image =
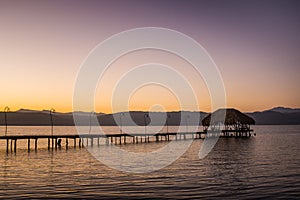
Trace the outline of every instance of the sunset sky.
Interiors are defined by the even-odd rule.
[[[56,1],[30,1],[0,0],[0,68],[1,72],[0,85],[0,108],[8,106],[13,110],[24,108],[40,110],[54,108],[58,111],[65,112],[72,111],[72,102],[74,86],[81,64],[95,46],[112,35],[130,29],[141,27],[162,27],[179,31],[193,38],[205,48],[219,68],[226,91],[228,107],[234,107],[242,111],[251,111],[264,110],[277,106],[294,107],[300,107],[300,65],[300,2],[287,0],[277,1],[200,1],[140,1],[94,1],[90,0],[84,1],[68,0]],[[107,72],[107,77],[100,81],[106,88],[97,92],[95,110],[101,112],[121,111],[125,108],[112,109],[110,102],[112,95],[112,85],[125,70],[134,64],[141,64],[146,61],[163,61],[183,69],[184,73],[199,90],[200,103],[200,109],[204,111],[210,111],[209,95],[206,90],[203,81],[196,82],[192,70],[188,70],[188,64],[168,53],[152,51],[134,53],[115,62],[113,68]],[[179,110],[178,101],[169,89],[152,86],[146,86],[134,92],[132,97],[128,101],[132,110],[146,110],[154,104],[162,104],[166,110]],[[192,104],[190,107],[184,107],[185,110],[196,110]]]

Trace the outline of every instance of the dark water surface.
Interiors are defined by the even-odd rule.
[[[257,136],[249,138],[221,138],[210,154],[202,160],[198,158],[199,149],[203,141],[196,140],[185,154],[179,159],[165,168],[154,172],[141,174],[131,174],[122,172],[109,168],[97,160],[84,148],[73,148],[49,151],[45,148],[40,149],[36,152],[32,151],[28,153],[26,149],[18,149],[17,153],[5,154],[5,146],[0,148],[0,198],[4,199],[15,198],[79,198],[83,199],[90,198],[119,198],[140,199],[144,198],[151,199],[243,199],[295,199],[300,197],[300,126],[253,126]],[[144,151],[161,147],[165,143],[150,143],[148,144],[132,144],[121,147],[129,150]],[[183,141],[177,141],[179,145]],[[34,127],[30,128],[36,131]],[[92,148],[100,148],[96,146]]]

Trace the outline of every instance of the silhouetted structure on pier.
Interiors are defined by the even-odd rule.
[[[251,132],[254,131],[249,126],[255,124],[255,120],[239,111],[235,109],[231,108],[228,109],[219,109],[205,117],[202,121],[202,124],[204,128],[204,131],[208,131],[221,130],[223,135],[226,136],[233,136],[232,133],[235,136],[251,136]]]

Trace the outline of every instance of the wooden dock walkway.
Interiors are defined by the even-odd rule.
[[[82,135],[74,134],[36,135],[16,135],[0,136],[0,140],[6,140],[6,152],[17,152],[17,140],[27,140],[27,148],[29,153],[31,149],[31,141],[34,140],[34,150],[36,151],[38,147],[38,140],[43,139],[48,139],[48,150],[55,149],[60,147],[58,140],[61,139],[65,139],[65,148],[69,148],[69,140],[73,140],[73,148],[87,146],[93,146],[95,141],[98,146],[100,145],[100,138],[105,139],[105,144],[126,144],[130,143],[134,144],[139,143],[159,142],[162,141],[194,139],[204,139],[207,137],[213,137],[218,135],[219,131],[203,131],[199,132],[178,132],[158,133],[154,134],[150,133],[133,133],[129,134],[125,133],[107,134],[80,134]],[[253,130],[222,130],[220,137],[251,137],[251,133]]]

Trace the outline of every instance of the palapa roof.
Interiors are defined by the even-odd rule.
[[[211,114],[210,114],[203,119],[202,121],[202,125],[204,126],[208,126],[210,125],[211,115],[213,115],[213,120],[212,124],[215,124],[219,122],[224,122],[225,125],[233,125],[238,123],[245,124],[255,124],[255,120],[247,115],[235,109],[231,108],[226,108],[228,109],[219,109]],[[225,114],[225,123],[224,120],[224,116]]]

